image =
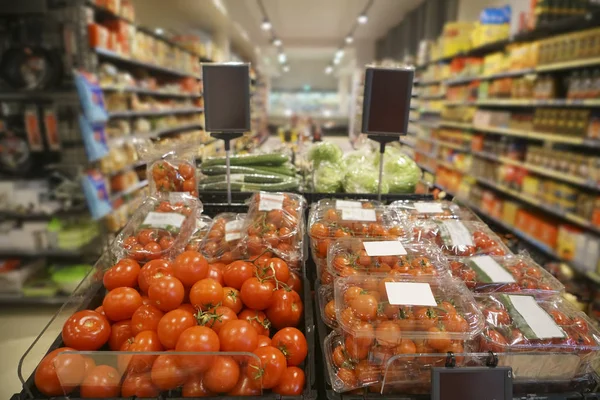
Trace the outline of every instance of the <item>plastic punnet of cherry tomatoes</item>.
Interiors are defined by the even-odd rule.
[[[211,225],[204,239],[200,245],[200,250],[211,263],[220,262],[227,264],[239,259],[243,256],[243,250],[239,245],[242,235],[242,229],[246,218],[246,214],[227,213],[222,213],[215,216]]]
[[[151,192],[184,192],[196,197],[198,195],[197,190],[198,184],[196,176],[196,169],[194,165],[188,161],[178,160],[161,160],[153,163],[150,167],[152,179]]]
[[[433,201],[423,201],[399,200],[391,203],[389,207],[397,212],[401,218],[412,220],[419,220],[434,219],[438,220],[451,219],[457,219],[463,221],[479,221],[479,219],[471,210],[452,202],[443,200]]]
[[[194,230],[188,242],[185,247],[185,250],[199,251],[201,243],[206,236],[212,223],[212,218],[205,215],[197,215],[196,220],[196,225]]]

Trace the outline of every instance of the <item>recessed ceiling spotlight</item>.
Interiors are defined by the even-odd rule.
[[[268,31],[269,30],[272,28],[272,24],[271,23],[268,19],[264,19],[261,25],[262,30]]]
[[[288,65],[284,65],[283,67],[283,71],[286,72],[286,73],[290,71],[290,67]]]
[[[339,64],[341,60],[339,59],[341,58],[335,58],[333,61],[334,64],[337,65]]]
[[[333,67],[331,66],[327,66],[325,70],[326,75],[327,74],[331,74],[333,71]]]
[[[164,32],[165,31],[161,28],[157,28],[156,27],[155,32],[158,35],[162,35]]]
[[[344,54],[344,50],[342,49],[338,49],[340,50],[337,50],[335,54],[335,58],[339,58],[339,59],[343,58]]]
[[[362,14],[358,16],[357,21],[360,24],[366,24],[368,22],[368,18],[367,15],[363,14]]]
[[[345,42],[348,44],[349,44],[353,43],[354,39],[351,35],[349,35],[345,38]]]
[[[287,60],[287,57],[285,53],[281,53],[278,55],[278,59],[281,64],[285,64]]]
[[[273,42],[272,42],[274,46],[278,47],[282,45],[282,41],[278,38],[273,39]]]

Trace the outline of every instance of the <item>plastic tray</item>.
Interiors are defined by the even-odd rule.
[[[472,211],[453,202],[440,200],[436,201],[423,201],[399,200],[391,203],[389,207],[397,212],[400,216],[411,220],[422,219],[434,219],[438,220],[449,219],[457,219],[465,221],[481,221]]]
[[[247,214],[229,213],[222,213],[215,216],[206,236],[200,245],[200,250],[209,262],[215,262],[219,259],[231,262],[242,254],[242,250],[239,245],[242,234],[241,231]],[[225,255],[229,252],[230,256]]]

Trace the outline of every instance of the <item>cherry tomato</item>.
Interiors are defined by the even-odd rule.
[[[173,276],[173,271],[170,262],[167,260],[162,259],[158,259],[147,262],[141,269],[138,278],[138,282],[140,289],[143,293],[147,293],[150,285],[152,283],[157,279],[161,278],[164,276]]]
[[[356,387],[357,382],[357,378],[353,370],[346,368],[340,368],[336,374],[336,375],[343,383],[345,387],[345,389],[351,389]]]
[[[163,350],[163,348],[156,332],[152,331],[143,331],[138,334],[131,340],[124,342],[120,350],[130,352],[158,352]],[[120,371],[139,372],[143,372],[149,370],[157,356],[155,355],[120,355],[118,358],[118,366]]]
[[[237,362],[231,356],[217,356],[211,366],[204,374],[204,384],[207,389],[215,393],[225,393],[231,391],[236,385],[239,379],[240,373],[240,368]]]
[[[305,375],[303,370],[297,367],[291,366],[286,369],[283,373],[277,385],[272,389],[274,393],[279,394],[283,396],[298,396],[302,394],[304,389],[305,381]]]
[[[493,329],[486,329],[480,339],[481,345],[482,350],[490,350],[496,352],[501,352],[506,351],[506,347],[508,344],[504,336],[497,331]],[[485,338],[487,335],[487,341]]]
[[[237,319],[225,323],[219,330],[219,339],[221,351],[232,352],[252,352],[257,348],[258,342],[258,335],[255,329],[248,321],[241,319]]]
[[[189,328],[197,325],[196,320],[192,314],[183,310],[177,309],[168,312],[159,321],[157,328],[157,332],[160,342],[165,349],[169,350],[175,348],[178,340],[182,332]]]
[[[252,352],[259,358],[253,357],[249,358],[246,373],[257,386],[266,389],[271,389],[277,385],[286,368],[286,359],[279,349],[271,346],[267,346],[258,348]]]
[[[131,322],[131,332],[134,336],[143,331],[148,330],[157,331],[158,326],[160,321],[164,314],[161,310],[152,305],[142,305],[135,311],[132,317]]]
[[[327,227],[322,223],[315,223],[311,226],[310,231],[310,236],[313,238],[320,239],[325,238],[329,236],[329,231]]]
[[[192,287],[197,282],[207,277],[209,268],[208,262],[201,253],[194,251],[185,251],[177,256],[173,263],[173,275],[177,278],[187,287]]]
[[[175,309],[182,304],[185,294],[185,290],[183,285],[180,280],[172,276],[165,276],[155,280],[150,286],[148,292],[148,296],[157,308],[164,312],[167,312]]]
[[[158,236],[156,231],[152,229],[143,229],[138,232],[137,236],[137,240],[142,246],[146,246],[148,243],[155,242],[158,240]]]
[[[105,365],[99,365],[92,369],[81,384],[80,389],[80,395],[84,398],[104,398],[119,397],[120,389],[120,375],[115,368]]]
[[[156,242],[150,242],[144,246],[145,258],[151,260],[160,258],[162,249],[160,245]]]
[[[571,324],[571,320],[563,313],[557,310],[551,310],[550,313],[553,318],[558,325],[563,326],[569,325]]]
[[[266,278],[273,278],[278,281],[284,283],[288,281],[290,277],[290,273],[288,265],[285,261],[279,258],[275,257],[269,259],[264,267],[262,272],[261,277]]]
[[[260,311],[253,310],[247,309],[243,309],[238,315],[238,319],[247,321],[253,326],[259,336],[260,335],[269,336],[269,331],[271,324],[267,318],[264,312]]]
[[[155,398],[159,396],[159,391],[153,383],[149,373],[137,373],[130,372],[126,376],[122,384],[121,391],[121,397],[132,397],[134,396],[142,398]]]
[[[233,310],[237,314],[242,310],[243,306],[242,299],[241,301],[239,290],[229,287],[223,287],[223,300],[222,305],[227,307]]]
[[[131,326],[131,320],[123,320],[116,323],[112,325],[111,330],[111,335],[109,339],[108,343],[110,350],[114,351],[118,351],[121,347],[124,342],[129,339],[135,336],[133,333]]]
[[[199,374],[195,374],[189,377],[188,380],[184,385],[182,391],[183,397],[191,397],[195,398],[202,397],[211,397],[215,395],[215,394],[209,391],[205,386],[203,376]]]
[[[104,286],[109,291],[118,287],[129,287],[136,288],[138,281],[138,276],[141,268],[137,261],[126,258],[119,261],[119,262],[105,272],[103,279]]]
[[[209,328],[201,326],[195,326],[185,330],[180,336],[175,347],[176,351],[189,352],[218,352],[220,347],[219,337],[214,331]],[[200,355],[198,356],[183,356],[179,357],[179,362],[182,367],[188,368],[191,373],[201,373],[206,371],[214,361],[214,355]]]
[[[123,242],[123,247],[126,249],[132,249],[133,246],[139,243],[136,237],[134,236],[128,236]]]
[[[36,369],[34,378],[35,384],[39,391],[48,396],[59,396],[66,395],[73,391],[83,381],[86,372],[85,365],[85,358],[78,354],[60,354],[66,351],[75,351],[75,349],[67,347],[61,347],[47,354],[42,360]]]
[[[74,313],[65,323],[62,330],[62,339],[66,346],[82,351],[88,350],[90,351],[99,349],[109,340],[111,328],[107,319],[97,312],[89,310],[85,310]]]
[[[130,319],[135,311],[142,306],[142,299],[138,291],[129,287],[119,287],[107,293],[103,301],[103,309],[108,318],[113,321],[120,321]]]
[[[445,349],[449,347],[452,343],[450,337],[448,333],[443,331],[437,327],[432,327],[427,330],[428,334],[431,338],[427,339],[427,344],[432,348],[436,350],[440,350],[440,352]]]
[[[190,193],[194,191],[196,187],[196,183],[195,179],[188,179],[183,182],[182,189],[185,193],[186,192]]]
[[[162,250],[166,250],[170,249],[173,245],[174,241],[174,238],[170,236],[163,236],[159,241],[158,243]]]
[[[169,354],[165,355],[161,355],[157,357],[152,366],[151,373],[151,378],[154,385],[162,390],[168,390],[173,389],[184,384],[187,379],[187,372],[178,365],[178,356]]]
[[[507,311],[504,309],[496,307],[491,307],[484,310],[483,309],[483,313],[485,318],[488,323],[494,326],[507,325],[511,325],[511,319]]]
[[[252,263],[244,261],[234,261],[226,266],[223,272],[223,278],[225,285],[240,290],[244,282],[249,279],[253,277],[256,271],[256,266]]]
[[[185,180],[191,179],[195,177],[195,168],[191,165],[188,163],[181,163],[178,168],[180,176],[181,175]]]
[[[246,280],[241,287],[240,292],[241,300],[248,308],[256,310],[265,310],[271,303],[271,301],[275,287],[271,280],[261,280],[255,276]]]
[[[298,274],[292,271],[290,271],[290,276],[287,282],[286,283],[290,288],[298,293],[302,293],[302,280]]]
[[[301,364],[307,356],[308,351],[307,342],[305,337],[300,330],[292,327],[286,327],[277,332],[272,339],[272,346],[278,348],[283,353],[286,358],[288,366],[296,366]]]
[[[278,330],[289,326],[293,327],[297,326],[300,321],[303,314],[303,303],[298,293],[292,290],[281,289],[274,291],[270,305],[265,312],[273,327]]]
[[[207,277],[195,283],[192,287],[189,295],[191,304],[197,308],[203,310],[207,310],[215,307],[223,301],[223,287],[216,281]]]
[[[261,388],[257,386],[250,378],[246,373],[247,368],[241,371],[238,381],[233,389],[226,394],[233,396],[261,396]]]
[[[401,330],[398,324],[394,321],[383,321],[375,327],[375,337],[378,344],[384,347],[393,347],[397,346],[400,342]]]

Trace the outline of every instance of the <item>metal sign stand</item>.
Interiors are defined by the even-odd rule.
[[[223,132],[221,133],[211,133],[212,136],[216,138],[224,141],[226,168],[227,197],[227,204],[231,206],[232,200],[231,187],[230,166],[231,141],[236,138],[240,137],[244,134],[241,132]]]

